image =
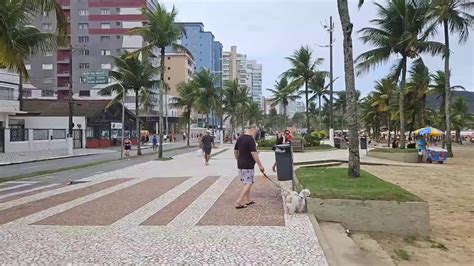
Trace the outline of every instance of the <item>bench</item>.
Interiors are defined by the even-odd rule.
[[[303,140],[293,140],[291,143],[291,145],[293,152],[304,152],[304,145]]]

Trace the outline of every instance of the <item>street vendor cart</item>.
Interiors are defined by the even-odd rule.
[[[437,147],[429,147],[425,149],[423,156],[423,161],[428,163],[437,162],[441,164],[445,162],[443,161],[446,161],[448,154],[447,150]]]
[[[426,127],[416,130],[415,132],[418,136],[417,147],[419,154],[419,162],[421,158],[421,160],[428,163],[437,162],[441,164],[447,160],[448,154],[447,150],[440,148],[435,146],[431,140],[443,137],[445,133],[438,129],[431,127]]]

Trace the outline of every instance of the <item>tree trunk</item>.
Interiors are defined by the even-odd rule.
[[[139,91],[137,88],[135,91],[135,100],[136,118],[136,128],[137,146],[137,155],[142,155],[140,142],[141,140],[140,128],[139,111]]]
[[[350,143],[349,148],[348,171],[348,175],[354,178],[360,176],[360,163],[359,146],[358,131],[357,108],[356,94],[354,78],[353,53],[352,39],[351,35],[353,26],[350,19],[347,0],[338,0],[338,9],[340,17],[343,34],[344,67],[345,75],[345,82],[347,102],[347,113],[349,133],[349,139]]]
[[[321,95],[317,96],[319,97],[318,101],[319,105],[318,111],[319,115],[319,130],[322,130],[322,121],[321,106]]]
[[[309,104],[308,87],[308,82],[309,81],[305,80],[305,91],[306,109],[306,121],[307,133],[310,133],[310,126],[309,109]]]
[[[387,139],[388,137],[388,146],[390,146],[390,142],[391,138],[390,134],[391,130],[391,118],[390,111],[388,111],[387,116],[388,119],[387,120],[388,135]]]
[[[446,133],[445,131],[446,146],[448,153],[448,157],[453,157],[452,144],[451,135],[450,110],[449,111],[450,103],[450,73],[449,60],[450,56],[449,45],[449,35],[448,22],[446,19],[443,23],[444,29],[445,44],[446,48],[445,53],[445,62],[444,66],[445,76],[445,120]]]
[[[421,118],[421,127],[425,127],[426,126],[425,123],[425,111],[426,107],[425,109],[426,103],[426,95],[427,94],[423,95],[422,99],[422,103]]]
[[[187,125],[188,123],[187,134],[186,144],[189,148],[190,144],[190,140],[191,136],[190,132],[191,120],[191,108],[189,108],[188,111],[188,121]]]
[[[19,92],[18,96],[19,106],[20,111],[24,110],[23,109],[24,102],[23,95],[23,72],[21,69],[19,72]]]
[[[164,133],[163,116],[164,112],[163,95],[163,91],[166,90],[164,83],[165,65],[164,67],[165,59],[165,47],[162,47],[160,53],[160,66],[161,70],[160,77],[160,101],[159,99],[160,105],[160,111],[159,122],[160,130],[159,141],[158,154],[158,158],[163,158],[163,139]]]
[[[287,126],[287,104],[284,104],[283,107],[284,111],[283,109],[284,113],[284,126],[286,130]]]
[[[405,146],[405,128],[404,107],[404,95],[406,79],[407,65],[407,58],[405,55],[402,59],[402,77],[400,83],[399,107],[400,113],[400,141],[399,148],[404,150]]]

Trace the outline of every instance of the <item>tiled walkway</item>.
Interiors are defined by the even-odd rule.
[[[126,263],[215,264],[240,264],[244,263],[328,265],[309,219],[305,214],[288,216],[284,213],[281,193],[273,184],[257,176],[252,196],[257,203],[239,211],[234,208],[235,198],[241,188],[236,173],[232,150],[230,149],[213,158],[207,168],[196,152],[177,156],[171,161],[152,161],[113,172],[100,174],[82,181],[90,181],[73,185],[38,183],[14,183],[0,184],[0,262],[7,264],[29,263],[40,264]],[[270,153],[260,153],[265,164],[270,169],[274,156]]]

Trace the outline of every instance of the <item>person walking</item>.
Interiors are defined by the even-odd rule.
[[[240,195],[236,203],[236,208],[239,209],[245,208],[255,203],[250,197],[251,188],[254,182],[254,168],[256,163],[259,168],[260,172],[264,173],[265,169],[259,158],[256,145],[255,136],[257,133],[257,128],[255,125],[251,125],[237,140],[234,149],[234,153],[239,171],[240,180],[244,186],[243,187]]]
[[[278,145],[283,144],[284,140],[284,138],[282,134],[281,135],[279,131],[276,131],[276,139],[275,146],[272,147],[272,150],[275,151],[276,149],[276,145]],[[273,172],[276,172],[276,160],[272,167]]]
[[[209,130],[205,133],[207,134],[201,138],[200,145],[203,151],[204,155],[205,165],[208,166],[209,164],[210,155],[211,153],[214,142],[214,138],[209,134],[211,133]]]
[[[128,161],[130,158],[130,152],[132,144],[129,138],[126,138],[124,141],[124,151],[125,157]]]
[[[154,135],[152,139],[153,151],[156,151],[157,147],[158,140],[157,139],[156,135]]]

